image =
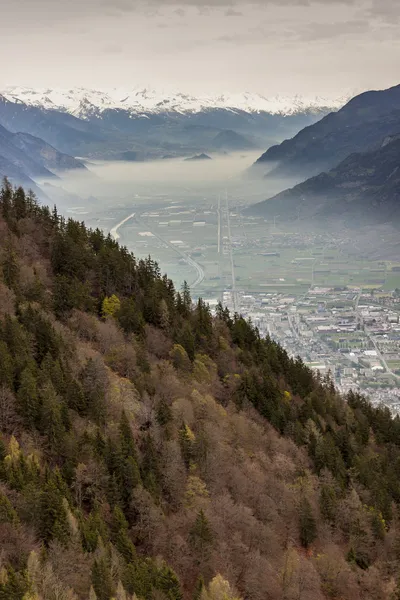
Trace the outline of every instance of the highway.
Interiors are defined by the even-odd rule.
[[[193,282],[189,283],[191,289],[195,288],[203,282],[205,275],[203,268],[187,254],[174,245],[157,234],[157,233],[148,229],[148,224],[140,220],[140,213],[134,212],[125,218],[110,230],[110,234],[116,242],[120,237],[118,230],[119,228],[131,219],[134,218],[137,223],[143,226],[146,230],[151,232],[154,237],[170,248],[179,255],[196,271],[197,275],[196,279]]]
[[[120,234],[119,236],[118,229],[124,224],[135,216],[135,213],[131,214],[125,218],[110,230],[110,234],[112,238],[117,242],[120,238]]]
[[[234,265],[233,250],[231,231],[230,214],[229,207],[228,194],[226,191],[226,213],[228,234],[229,246],[229,251],[231,267],[232,285],[232,293],[234,309],[234,313],[239,312],[239,308],[238,297],[236,287],[236,281]]]

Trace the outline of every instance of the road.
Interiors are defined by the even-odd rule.
[[[368,331],[364,326],[364,331],[369,340],[373,345],[379,359],[382,363],[385,369],[385,371],[397,380],[400,381],[400,376],[395,373],[391,370],[378,346],[376,341],[373,336]],[[359,312],[358,308],[362,290],[360,289],[358,293],[357,298],[355,304],[355,311],[361,325],[363,322],[361,314]]]
[[[400,381],[400,376],[393,372],[388,365],[375,340],[371,334],[370,335],[366,329],[365,332],[367,336],[372,343],[377,353],[377,355],[380,360],[384,366],[386,372],[399,381]]]
[[[238,295],[236,288],[236,281],[234,265],[233,251],[231,231],[230,214],[228,197],[228,193],[226,191],[226,211],[227,223],[229,246],[229,251],[231,267],[232,285],[232,293],[234,309],[234,313],[238,313],[239,311]]]
[[[217,210],[218,220],[217,242],[218,250],[218,254],[222,253],[221,252],[221,196],[219,193],[218,198],[218,206]]]
[[[136,213],[131,214],[125,218],[110,230],[110,234],[112,238],[117,242],[119,238],[120,240],[120,236],[118,233],[118,229],[128,221],[134,217]]]
[[[175,245],[172,244],[168,241],[163,238],[157,233],[149,229],[148,224],[140,220],[140,215],[136,215],[136,222],[141,225],[155,237],[161,242],[171,249],[183,258],[190,266],[194,268],[197,273],[197,277],[193,283],[192,281],[189,285],[192,290],[202,283],[205,277],[204,269],[186,253],[181,250]]]
[[[193,289],[199,285],[204,280],[205,276],[203,268],[187,254],[160,236],[155,232],[148,229],[148,224],[142,222],[138,213],[134,212],[126,217],[111,229],[110,232],[111,237],[117,242],[120,238],[118,229],[131,219],[135,218],[135,221],[152,233],[152,235],[179,255],[196,271],[197,277],[194,282],[190,283],[190,288]]]

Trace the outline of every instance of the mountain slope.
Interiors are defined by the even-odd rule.
[[[29,156],[33,156],[35,160],[45,168],[51,171],[62,171],[78,169],[80,170],[85,169],[85,165],[80,161],[71,156],[61,152],[43,140],[39,138],[23,132],[19,132],[13,135],[12,141],[13,145]]]
[[[39,138],[30,135],[25,133],[12,133],[0,125],[0,177],[8,176],[17,184],[29,185],[33,184],[32,179],[39,178],[54,178],[54,172],[72,169],[85,169],[83,163],[68,155],[61,153],[57,150]]]
[[[248,208],[250,214],[268,216],[279,213],[284,218],[314,218],[337,217],[353,223],[370,222],[380,223],[389,221],[399,224],[400,194],[400,135],[386,137],[379,149],[364,153],[356,153],[351,155],[328,173],[323,173],[279,194],[271,199]]]
[[[257,161],[256,166],[261,167],[268,164],[278,163],[277,167],[268,176],[296,175],[305,178],[333,167],[350,154],[354,152],[361,152],[378,147],[382,139],[386,136],[400,131],[400,84],[387,90],[367,92],[355,97],[336,113],[331,113],[316,123],[300,131],[296,136],[268,149]]]
[[[230,130],[224,130],[219,133],[212,141],[212,148],[216,150],[236,151],[256,149],[257,145],[244,136],[234,131]]]
[[[1,560],[0,597],[9,600],[47,599],[70,600],[238,600],[328,600],[382,600],[399,595],[398,575],[400,419],[392,419],[388,409],[374,408],[358,394],[340,398],[328,377],[323,381],[271,340],[262,340],[251,323],[219,306],[215,319],[201,300],[193,307],[187,286],[179,294],[150,258],[138,261],[103,232],[87,230],[83,224],[62,218],[6,185],[0,193],[0,268],[0,530]]]
[[[52,173],[42,164],[40,160],[37,160],[20,148],[20,139],[15,137],[17,136],[0,126],[0,155],[22,172],[29,177],[51,177]]]
[[[97,127],[93,127],[88,123],[63,112],[52,111],[27,105],[19,101],[11,102],[4,96],[0,94],[0,125],[15,133],[22,131],[44,140],[51,145],[68,154],[79,155],[79,149],[86,144],[106,142],[107,136]]]

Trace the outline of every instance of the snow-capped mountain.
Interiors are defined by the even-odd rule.
[[[258,94],[250,93],[223,94],[218,96],[206,96],[196,97],[179,92],[173,93],[165,93],[150,89],[114,89],[102,91],[80,88],[68,89],[33,89],[21,87],[10,87],[0,93],[9,101],[23,103],[27,105],[44,109],[62,111],[83,119],[91,118],[97,114],[101,115],[105,110],[123,110],[135,115],[162,114],[168,113],[189,114],[195,114],[219,109],[233,111],[242,111],[250,114],[265,113],[275,115],[318,114],[341,108],[349,98],[349,96],[333,99],[320,97],[308,98],[300,96],[289,97],[285,96],[264,97]]]

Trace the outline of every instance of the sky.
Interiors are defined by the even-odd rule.
[[[70,88],[76,86],[96,89],[149,87],[166,90],[176,89],[192,94],[212,94],[249,91],[269,96],[277,94],[334,97],[370,89],[379,89],[400,83],[400,0],[252,0],[95,0],[0,0],[1,8],[0,31],[0,88],[11,85]]]

